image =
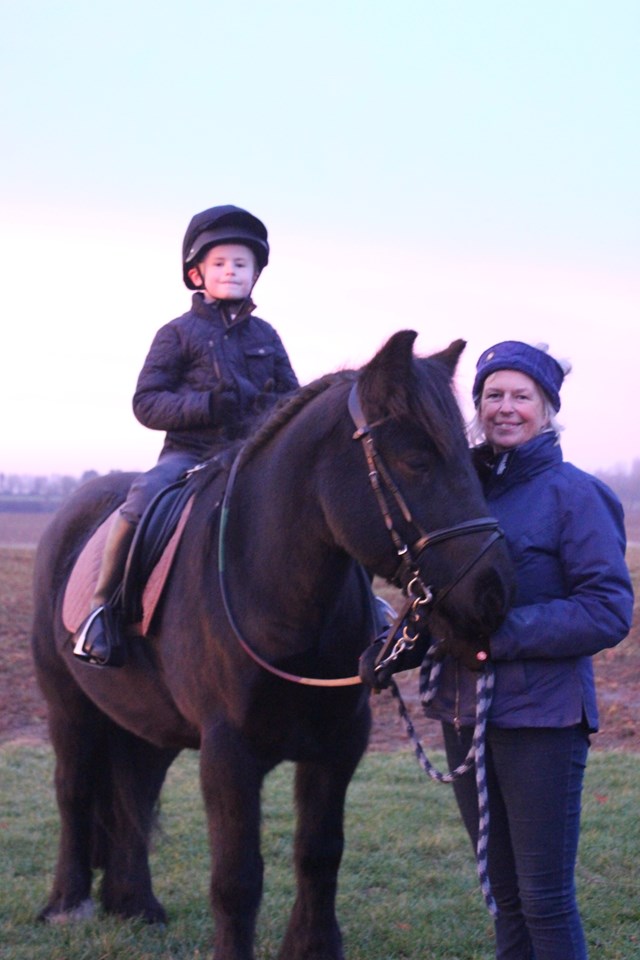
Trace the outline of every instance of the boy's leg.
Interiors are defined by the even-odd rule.
[[[122,579],[128,553],[135,532],[136,526],[130,522],[119,512],[110,529],[106,540],[97,581],[91,603],[91,611],[109,602]]]
[[[145,508],[162,489],[175,481],[187,470],[196,465],[198,461],[193,455],[176,453],[160,459],[154,468],[138,476],[131,486],[126,500],[115,519],[107,537],[96,584],[90,606],[89,615],[76,634],[73,653],[79,658],[94,663],[108,665],[111,645],[105,629],[99,629],[101,625],[92,614],[107,605],[123,578],[129,551],[137,526]],[[91,643],[88,638],[91,630]]]

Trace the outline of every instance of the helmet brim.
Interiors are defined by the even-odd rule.
[[[220,227],[212,230],[208,230],[198,235],[185,257],[185,266],[190,268],[204,256],[208,249],[216,245],[235,243],[247,246],[255,253],[260,270],[264,267],[268,260],[268,246],[266,242],[256,238],[255,234],[237,227],[233,228]]]

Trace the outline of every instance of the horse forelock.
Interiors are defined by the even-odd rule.
[[[463,448],[466,454],[467,448],[464,421],[458,402],[453,390],[450,373],[440,361],[429,358],[414,362],[422,374],[417,377],[418,387],[415,400],[420,411],[419,416],[427,428],[434,444],[444,458],[448,458],[457,450]]]
[[[466,448],[463,418],[452,389],[449,371],[435,357],[412,358],[408,369],[383,376],[364,376],[361,385],[361,399],[366,413],[371,420],[388,417],[399,420],[409,420],[425,430],[439,455],[444,459],[448,459],[461,448]]]

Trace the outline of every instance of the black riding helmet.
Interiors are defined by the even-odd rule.
[[[269,248],[267,230],[263,223],[247,211],[232,205],[215,206],[197,214],[192,218],[186,231],[182,248],[183,278],[187,287],[193,290],[197,289],[188,276],[188,270],[203,258],[209,248],[215,245],[227,243],[239,243],[248,247],[254,252],[259,272],[268,264]]]

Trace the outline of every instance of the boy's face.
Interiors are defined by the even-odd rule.
[[[188,271],[189,277],[198,288],[203,290],[208,297],[215,300],[239,300],[249,296],[258,275],[255,258],[252,250],[244,245],[236,244],[222,244],[211,248],[200,263]]]

